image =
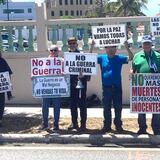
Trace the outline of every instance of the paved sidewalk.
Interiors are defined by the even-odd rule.
[[[29,115],[41,115],[41,107],[33,107],[35,106],[31,107],[27,106],[23,107],[24,106],[20,107],[15,107],[9,106],[5,108],[5,114],[10,114],[19,113],[17,114],[25,113]],[[101,108],[88,108],[87,111],[87,117],[93,117],[102,118],[103,116],[103,109]],[[137,114],[133,113],[131,113],[129,108],[124,108],[122,111],[122,118],[137,118]],[[70,109],[67,109],[61,108],[60,116],[63,117],[68,117],[72,116],[70,114]],[[53,108],[50,108],[49,111],[49,115],[53,115]],[[147,118],[151,118],[151,114],[147,114]],[[112,114],[114,119],[114,109],[112,109]]]
[[[9,142],[14,143],[12,142],[27,143],[59,143],[63,144],[74,143],[84,143],[96,145],[102,145],[106,143],[123,143],[152,144],[160,144],[160,135],[155,136],[153,135],[147,135],[127,134],[116,134],[112,133],[108,134],[79,134],[81,133],[76,134],[72,134],[62,135],[58,133],[54,133],[50,134],[0,134],[0,142],[3,143]],[[31,107],[27,106],[17,107],[9,107],[9,106],[5,108],[5,115],[14,114],[19,114],[24,113],[28,115],[26,116],[41,115],[41,108],[39,107]],[[103,109],[101,108],[89,108],[88,111],[88,117],[96,117],[98,118],[103,117]],[[122,118],[137,118],[137,114],[131,114],[129,109],[127,108],[123,109]],[[61,117],[70,117],[70,110],[68,109],[61,109]],[[52,108],[50,108],[50,115],[52,115]],[[152,115],[147,115],[148,118],[152,117],[150,116]]]

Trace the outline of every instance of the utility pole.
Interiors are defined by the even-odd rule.
[[[103,2],[104,1],[100,0],[100,17],[102,17],[103,11]]]
[[[9,22],[9,4],[8,0],[6,1],[7,3],[7,19]]]

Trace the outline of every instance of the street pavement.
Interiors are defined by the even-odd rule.
[[[33,145],[31,146],[13,146],[15,147],[4,146],[0,147],[0,156],[2,160],[38,160],[52,160],[50,159],[57,160],[87,160],[85,159],[92,160],[159,160],[160,158],[160,149],[154,148],[127,148],[97,147],[76,147],[56,146],[50,146],[50,147],[46,145],[44,146],[39,146],[37,147]]]
[[[62,135],[58,133],[53,133],[49,134],[0,134],[0,142],[2,143],[6,143],[10,142],[15,143],[13,142],[26,143],[49,143],[70,144],[76,144],[80,143],[98,145],[103,145],[107,143],[134,143],[141,144],[139,143],[148,144],[156,144],[156,145],[160,144],[160,135],[156,135],[156,136],[152,135],[148,135],[126,134],[112,134],[114,133],[108,134],[82,134],[78,133],[78,134],[73,133],[73,134]],[[5,109],[5,115],[7,115],[17,113],[17,114],[24,113],[28,115],[29,116],[41,115],[41,109],[40,107],[28,106],[18,106],[20,107],[7,106]],[[103,117],[103,109],[101,108],[89,108],[87,114],[88,112],[88,117]],[[124,108],[122,114],[122,118],[137,118],[137,114],[131,114],[129,108]],[[61,117],[70,117],[70,110],[68,109],[63,109],[62,107],[61,112]],[[149,114],[147,114],[147,118],[149,118],[152,116]],[[48,112],[52,115],[52,111]],[[49,109],[52,110],[52,108]],[[113,109],[112,112],[114,112]]]

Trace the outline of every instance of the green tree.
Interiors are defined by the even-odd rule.
[[[148,2],[148,0],[117,0],[117,3],[116,1],[114,5],[118,8],[115,11],[115,16],[137,16],[144,15],[144,14],[141,10],[142,7],[147,8],[146,5]]]
[[[110,16],[111,17],[115,16],[116,11],[118,7],[117,6],[115,2],[111,2],[108,0],[105,5],[105,12],[106,16]]]
[[[107,1],[105,0],[96,0],[95,2],[96,6],[95,10],[97,15],[97,17],[104,17],[106,15],[105,12],[105,5]]]

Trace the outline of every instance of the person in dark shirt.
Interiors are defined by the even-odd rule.
[[[8,64],[4,58],[2,58],[2,54],[0,50],[0,73],[3,72],[7,72],[8,70],[9,74],[10,75],[13,73]],[[0,93],[0,127],[2,127],[2,121],[5,105],[5,93],[3,92],[4,93]],[[9,100],[13,97],[11,93],[12,92],[7,92],[7,95]]]
[[[88,81],[90,80],[90,76],[85,76],[81,73],[78,75],[71,75],[70,78],[70,89],[71,93],[70,98],[70,103],[71,115],[72,119],[71,120],[72,122],[68,129],[68,130],[77,131],[79,128],[77,118],[78,120],[78,112],[77,108],[79,105],[80,109],[80,115],[81,119],[80,126],[80,131],[85,131],[86,129],[87,112],[86,101],[87,82]],[[69,53],[70,52],[75,52],[80,53],[80,51],[76,48],[78,47],[77,43],[77,39],[74,37],[70,37],[68,40]],[[80,81],[82,86],[82,88],[78,88],[77,86]]]

